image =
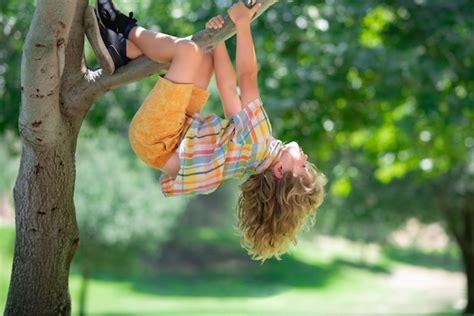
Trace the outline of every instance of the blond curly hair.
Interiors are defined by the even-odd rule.
[[[295,176],[290,172],[286,172],[281,180],[275,177],[270,168],[261,173],[250,176],[240,187],[241,191],[237,205],[238,227],[241,232],[241,244],[255,260],[263,261],[274,256],[279,260],[281,255],[288,251],[290,244],[296,244],[296,237],[301,228],[306,227],[313,224],[317,208],[322,204],[324,197],[324,186],[327,181],[325,175],[319,172],[313,164],[307,162],[307,174],[303,176]]]

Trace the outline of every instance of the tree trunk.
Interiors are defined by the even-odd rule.
[[[69,82],[81,76],[83,49],[83,29],[80,22],[87,2],[82,0],[64,2],[57,0],[39,0],[37,5],[24,46],[21,68],[21,84],[22,98],[19,121],[19,127],[23,145],[20,166],[14,190],[16,237],[13,264],[5,315],[69,315],[71,311],[71,303],[68,287],[69,268],[79,241],[73,198],[75,173],[74,166],[74,158],[80,117],[66,117],[63,111],[63,89],[70,89]],[[72,30],[72,24],[78,24],[78,30]]]
[[[82,279],[79,300],[79,315],[81,316],[85,316],[86,314],[86,306],[87,292],[89,281],[89,272],[85,270],[84,270],[82,274]]]
[[[5,315],[71,315],[71,302],[68,286],[69,269],[79,243],[79,236],[73,199],[74,194],[76,141],[83,119],[95,100],[111,89],[143,78],[167,66],[142,57],[131,62],[111,76],[99,71],[88,70],[84,61],[84,31],[91,31],[83,26],[88,0],[38,0],[24,47],[21,69],[21,83],[22,97],[19,124],[23,145],[19,172],[14,190],[16,221],[16,239],[11,278]],[[205,30],[199,32],[191,38],[204,50],[210,50],[219,42],[235,35],[235,28],[226,15],[227,25],[219,30]],[[255,18],[271,6],[277,0],[261,0],[262,5]]]
[[[463,265],[465,270],[466,280],[466,296],[467,304],[464,310],[465,314],[474,315],[474,188],[472,178],[463,168],[450,172],[442,179],[441,184],[436,191],[437,198],[445,216],[448,230],[454,238],[458,245],[461,252]],[[447,187],[453,190],[446,190]]]
[[[467,304],[464,311],[465,314],[474,315],[474,255],[473,257],[472,252],[469,254],[463,252],[463,260],[466,274],[467,282],[467,291],[466,295],[467,299]],[[474,248],[474,243],[473,246]]]
[[[463,313],[467,314],[474,315],[474,192],[470,192],[468,191],[464,198],[463,204],[463,214],[462,219],[464,223],[464,227],[462,236],[463,240],[461,244],[464,265],[466,274],[466,288],[467,304]]]
[[[70,144],[64,143],[43,152],[34,151],[28,144],[24,144],[19,174],[14,191],[14,196],[16,212],[16,239],[12,275],[5,315],[69,315],[71,306],[68,286],[69,268],[79,240],[73,201],[73,191],[74,157]]]

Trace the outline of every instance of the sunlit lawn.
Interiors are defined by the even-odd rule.
[[[166,315],[304,315],[321,315],[332,313],[339,315],[345,314],[388,313],[428,313],[436,311],[447,311],[452,310],[449,298],[445,298],[445,302],[434,301],[438,298],[436,293],[426,293],[426,289],[411,290],[407,289],[403,293],[385,283],[383,279],[373,275],[373,273],[352,268],[348,268],[340,276],[339,280],[322,288],[304,288],[278,287],[274,289],[253,287],[251,281],[247,293],[243,292],[233,295],[225,295],[226,289],[235,286],[231,280],[218,282],[205,278],[189,281],[193,283],[200,281],[200,285],[193,284],[192,288],[197,292],[188,291],[185,295],[178,290],[176,294],[166,292],[168,285],[162,285],[158,279],[155,285],[144,281],[138,282],[125,281],[121,282],[103,281],[98,280],[94,282],[90,294],[89,311],[95,313],[155,314]],[[71,278],[72,295],[78,295],[78,278]],[[208,296],[201,296],[200,289],[206,292],[215,292]],[[177,280],[182,285],[186,280]],[[242,284],[237,284],[237,288],[243,288]],[[159,295],[160,291],[167,293]],[[438,306],[437,310],[434,305]]]
[[[249,271],[237,271],[223,274],[211,273],[189,276],[158,275],[153,276],[147,275],[123,278],[113,275],[96,277],[90,283],[87,301],[88,314],[127,315],[303,315],[398,314],[411,315],[456,313],[455,305],[463,298],[463,277],[456,267],[444,269],[403,264],[385,258],[372,265],[349,260],[353,249],[347,249],[345,256],[336,257],[331,251],[321,252],[312,257],[305,254],[308,246],[303,243],[299,248],[280,262],[272,261]],[[4,308],[10,270],[13,229],[0,228],[0,309]],[[73,313],[77,315],[78,299],[81,278],[73,273],[70,278],[70,286],[73,303]]]

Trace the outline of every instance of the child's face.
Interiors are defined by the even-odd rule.
[[[278,178],[282,178],[283,174],[291,170],[294,176],[300,176],[309,177],[309,173],[306,164],[308,157],[299,146],[296,142],[291,142],[283,146],[281,154],[278,160],[274,165],[273,171],[274,175]]]

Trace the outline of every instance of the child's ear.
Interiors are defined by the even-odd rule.
[[[283,178],[283,165],[281,161],[277,161],[271,166],[271,170],[273,174],[276,178],[281,179]]]

